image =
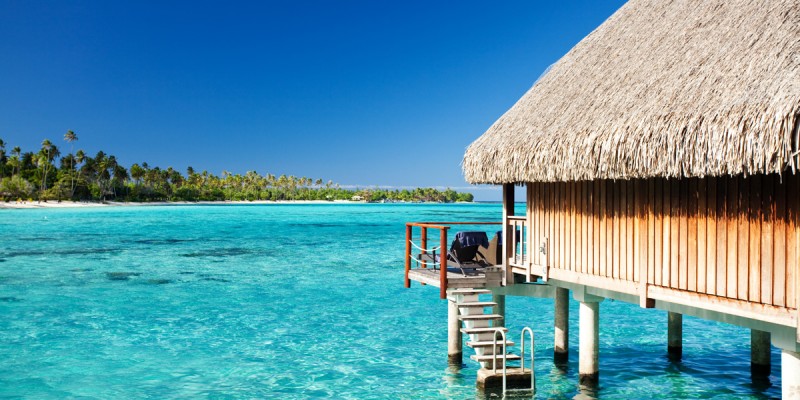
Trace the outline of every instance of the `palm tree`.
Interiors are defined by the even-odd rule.
[[[0,178],[1,180],[4,176],[5,166],[6,166],[7,160],[5,150],[5,146],[6,146],[5,142],[1,139],[0,140]]]
[[[124,185],[125,181],[129,179],[129,174],[127,170],[121,165],[119,165],[114,159],[113,174],[113,186],[112,184],[115,200],[117,196],[116,187]]]
[[[74,162],[74,158],[70,156],[70,199],[74,195],[75,187],[75,183]],[[77,135],[71,130],[68,130],[64,136],[64,140],[70,143],[70,153],[72,154],[74,151],[74,141],[77,141],[78,139]]]
[[[145,169],[143,168],[138,164],[134,163],[130,168],[130,177],[134,179],[136,185],[138,186],[140,183],[140,181],[145,174]]]
[[[17,165],[17,169],[18,167],[17,173],[20,173],[19,169],[21,166],[21,149],[19,146],[15,146],[12,150],[11,152],[12,156],[16,156],[18,162]],[[15,174],[12,168],[12,176]]]
[[[45,139],[42,143],[42,148],[40,152],[42,159],[38,160],[42,169],[42,183],[41,188],[42,194],[47,188],[47,176],[51,165],[50,162],[56,157],[60,154],[57,148],[49,139]]]
[[[11,172],[12,177],[16,174],[15,171],[18,171],[21,165],[20,157],[17,155],[12,155],[8,160],[7,164],[11,167],[12,173]]]

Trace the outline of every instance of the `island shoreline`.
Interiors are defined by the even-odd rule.
[[[294,204],[382,204],[377,202],[372,203],[363,201],[341,200],[334,200],[330,201],[324,200],[257,200],[250,201],[246,200],[222,201],[199,201],[195,202],[187,201],[136,202],[123,202],[107,201],[103,202],[93,201],[80,202],[72,201],[22,201],[0,202],[0,210],[9,209],[46,209],[79,208],[122,207],[153,206],[170,206],[193,205],[263,205]],[[393,202],[385,204],[423,204],[415,202]],[[476,202],[458,202],[458,204],[472,204]]]

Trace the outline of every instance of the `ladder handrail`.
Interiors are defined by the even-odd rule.
[[[495,331],[493,337],[493,355],[494,359],[493,364],[493,373],[496,374],[497,372],[497,334],[500,333],[503,343],[503,353],[502,357],[503,361],[502,378],[502,382],[503,396],[506,392],[507,364],[507,343],[505,331],[501,328],[497,327]]]
[[[535,358],[534,351],[535,347],[534,334],[530,327],[524,327],[521,332],[521,355],[520,353],[521,361],[521,369],[524,374],[525,346],[525,334],[526,330],[529,333],[531,342],[531,386],[534,396],[536,392],[535,372],[535,368],[534,359]]]

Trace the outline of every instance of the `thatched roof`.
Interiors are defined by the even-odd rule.
[[[796,0],[631,0],[559,60],[518,102],[467,148],[463,163],[465,178],[472,183],[499,183],[633,178],[711,176],[780,172],[797,168],[800,127],[800,1]]]

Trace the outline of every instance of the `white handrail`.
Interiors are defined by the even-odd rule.
[[[424,264],[425,266],[430,265],[436,266],[437,265],[441,265],[441,263],[440,262],[430,261],[424,261],[417,258],[412,255],[408,256],[415,262],[418,264]]]
[[[507,364],[507,348],[506,350],[507,343],[505,331],[501,328],[496,328],[495,332],[493,336],[493,374],[497,374],[497,369],[496,365],[497,361],[497,334],[500,333],[503,343],[503,353],[502,357],[503,361],[502,378],[502,391],[504,397],[506,392]]]
[[[531,386],[534,396],[536,392],[535,372],[534,355],[535,346],[534,337],[534,333],[530,327],[524,327],[521,332],[521,369],[524,374],[525,345],[525,334],[526,330],[529,333],[531,342]]]
[[[434,252],[438,250],[441,246],[434,247],[429,249],[423,249],[422,247],[418,246],[412,241],[410,241],[410,244],[414,247],[421,251],[428,252]]]

